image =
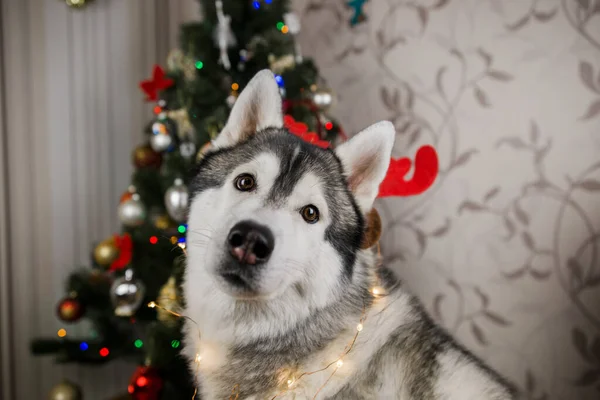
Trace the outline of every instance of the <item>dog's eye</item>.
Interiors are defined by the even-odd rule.
[[[248,174],[242,174],[236,177],[234,182],[237,189],[241,191],[250,191],[254,189],[256,185],[255,183],[255,179],[252,175]]]
[[[312,223],[310,224],[316,223],[319,219],[319,211],[316,206],[312,205],[308,205],[304,207],[303,207],[300,212],[303,218],[307,223]]]

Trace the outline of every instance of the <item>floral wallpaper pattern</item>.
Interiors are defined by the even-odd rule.
[[[433,144],[439,150],[441,173],[433,188],[421,196],[384,200],[377,204],[385,223],[381,247],[386,262],[393,265],[407,286],[423,300],[430,313],[465,345],[518,386],[526,400],[600,399],[600,0],[369,0],[364,7],[366,20],[351,27],[352,10],[339,0],[307,0],[294,2],[303,26],[300,36],[304,53],[314,58],[338,99],[334,111],[352,133],[382,118],[393,121],[397,129],[395,156],[413,155],[420,144]]]

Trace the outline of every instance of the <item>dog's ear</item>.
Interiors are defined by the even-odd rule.
[[[232,109],[225,127],[213,142],[213,147],[220,148],[232,146],[248,138],[264,128],[271,127],[281,128],[283,126],[282,109],[282,102],[280,93],[272,72],[268,70],[262,70],[255,75],[241,92]]]
[[[354,195],[361,210],[365,214],[369,212],[378,193],[379,187],[385,176],[390,163],[391,154],[395,138],[395,130],[393,124],[387,121],[382,121],[367,128],[356,135],[348,141],[337,147],[335,151],[342,163],[349,187]]]

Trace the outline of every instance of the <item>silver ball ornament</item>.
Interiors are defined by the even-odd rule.
[[[131,198],[121,203],[118,208],[118,215],[120,222],[124,225],[128,227],[134,227],[139,226],[144,223],[146,216],[146,208],[140,199],[139,195],[136,193],[131,196]]]
[[[114,307],[114,314],[121,317],[129,317],[133,316],[140,306],[143,300],[145,292],[145,287],[142,282],[136,279],[133,275],[133,269],[126,269],[125,275],[115,280],[112,285],[110,291],[110,295],[111,301]]]
[[[183,222],[186,218],[186,214],[189,202],[189,195],[187,187],[184,185],[183,180],[178,178],[179,179],[175,179],[174,185],[172,186],[166,191],[164,200],[166,209],[170,217],[177,222]]]
[[[333,96],[331,92],[327,90],[319,89],[312,94],[313,101],[318,108],[322,111],[326,110],[332,105],[333,101]]]
[[[237,99],[237,97],[232,94],[226,98],[226,102],[229,107],[232,108],[235,103]]]
[[[164,122],[158,121],[152,124],[152,134],[150,138],[150,145],[154,151],[159,152],[163,152],[168,150],[172,147],[174,143],[174,139],[172,135],[171,135],[167,126]]]
[[[183,141],[185,142],[181,143],[179,148],[181,156],[186,159],[191,159],[196,153],[196,146],[194,142],[190,141]]]

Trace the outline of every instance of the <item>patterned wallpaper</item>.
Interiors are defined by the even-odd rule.
[[[343,1],[295,1],[304,25],[300,37],[305,54],[315,58],[330,86],[337,94],[336,114],[353,133],[379,119],[392,119],[398,131],[395,156],[412,155],[419,145],[433,143],[440,153],[441,174],[433,189],[420,197],[385,200],[377,205],[386,223],[382,249],[387,262],[393,264],[411,290],[419,295],[431,313],[461,342],[522,388],[525,399],[598,399],[600,395],[600,0],[371,0],[365,4],[366,21],[354,27],[349,26],[351,12]]]

